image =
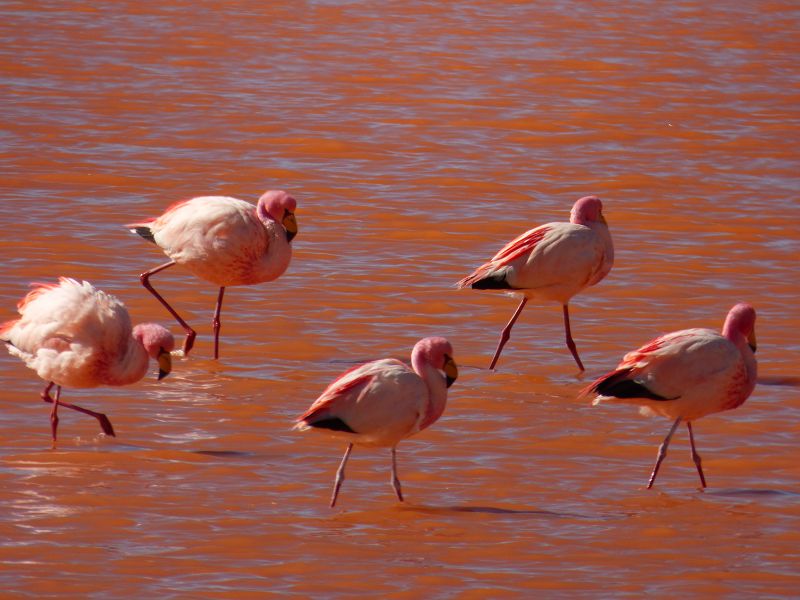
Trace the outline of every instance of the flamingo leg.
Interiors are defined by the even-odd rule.
[[[396,460],[396,448],[392,446],[391,452],[392,464],[391,479],[391,483],[395,491],[399,501],[404,502],[403,497],[401,489],[401,485],[399,479],[397,475]]]
[[[701,457],[697,452],[695,447],[692,427],[690,421],[687,421],[686,425],[689,433],[689,437],[691,446],[691,453],[692,459],[696,466],[701,482],[703,488],[707,487],[704,475],[701,464]]]
[[[493,370],[499,358],[499,356],[504,346],[510,337],[510,331],[528,300],[528,297],[524,297],[510,320],[501,332],[501,336],[493,358],[488,369]]]
[[[54,399],[49,396],[49,391],[54,384],[51,381],[42,394],[48,398],[53,403],[53,407],[50,416],[52,435],[52,447],[56,448],[57,430],[59,419],[57,413],[61,389],[61,386],[56,386],[56,391]]]
[[[44,390],[41,395],[43,402],[54,403],[53,411],[51,414],[51,424],[54,419],[53,417],[57,410],[57,406],[67,408],[93,417],[97,419],[105,435],[116,436],[112,424],[106,415],[69,403],[60,400],[60,394],[61,386],[57,387],[56,396],[55,400],[49,395],[49,391],[55,383],[51,382]],[[58,417],[55,415],[55,424],[53,427],[53,439],[55,443],[55,432],[58,422]]]
[[[678,417],[673,424],[664,440],[659,447],[657,459],[646,488],[650,489],[655,481],[661,463],[666,456],[667,452],[667,448],[671,439],[682,419],[682,417]]]
[[[149,281],[150,276],[156,274],[178,263],[172,260],[139,275],[142,284],[169,312],[186,331],[186,336],[183,347],[184,356],[188,355],[189,352],[193,346],[196,335],[196,333],[184,320],[156,290]]]
[[[345,453],[336,473],[335,482],[330,504],[330,508],[334,507],[342,484],[345,478],[344,475],[345,466],[353,448],[353,443],[349,443]]]
[[[581,371],[585,370],[577,351],[575,343],[571,335],[571,331],[569,318],[568,305],[564,303],[563,308],[563,312],[567,347],[568,347]]]
[[[219,333],[221,325],[220,321],[220,317],[222,302],[225,288],[224,286],[220,288],[219,293],[212,322],[212,326],[214,334],[214,359],[218,359],[219,351]]]

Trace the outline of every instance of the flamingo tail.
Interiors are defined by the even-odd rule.
[[[154,234],[149,226],[145,225],[135,225],[130,227],[130,231],[155,244]]]
[[[596,381],[589,387],[588,391],[599,395],[623,399],[642,398],[660,401],[672,400],[676,398],[668,398],[655,393],[644,385],[629,378],[632,368],[626,368],[611,373],[603,377]]]

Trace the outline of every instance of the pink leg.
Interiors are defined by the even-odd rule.
[[[225,287],[220,287],[220,288],[212,324],[214,335],[214,359],[218,359],[219,349],[219,333],[221,324],[220,321],[220,316],[222,303]]]
[[[115,436],[115,433],[112,424],[105,414],[92,411],[70,403],[60,401],[60,395],[61,387],[57,385],[56,392],[56,399],[50,397],[49,392],[54,384],[51,382],[44,390],[41,395],[43,401],[54,404],[51,414],[51,422],[53,433],[53,438],[54,444],[56,439],[56,431],[58,423],[57,410],[59,406],[89,415],[97,419],[103,431],[106,435]]]
[[[570,323],[569,318],[568,305],[564,303],[563,308],[564,321],[566,336],[566,343],[574,358],[578,366],[581,371],[585,370],[578,354],[577,349],[571,334]]]
[[[673,435],[681,421],[683,417],[678,417],[675,421],[661,445],[660,445],[656,462],[648,483],[647,488],[650,489],[655,481],[660,465],[666,455],[667,448]]]
[[[687,428],[689,433],[689,437],[691,446],[691,455],[694,463],[695,463],[701,482],[703,488],[707,488],[706,482],[702,468],[701,463],[701,458],[697,452],[695,447],[691,422],[687,420]]]
[[[46,396],[49,401],[53,403],[53,406],[50,417],[52,436],[52,445],[54,449],[56,447],[57,431],[59,420],[57,413],[59,402],[61,386],[56,386],[56,392],[55,399],[52,399],[49,394],[49,391],[55,383],[51,382],[49,384],[42,393],[43,398]]]
[[[330,508],[334,507],[342,484],[344,480],[344,471],[346,463],[353,448],[353,443],[349,443],[345,453],[336,473],[335,484],[330,503]]]
[[[196,335],[196,333],[180,316],[153,287],[149,281],[149,277],[176,264],[176,261],[170,261],[140,275],[140,279],[144,287],[159,300],[162,304],[185,330],[187,335],[184,342],[183,349],[184,355],[187,355],[193,346]]]
[[[397,475],[396,460],[396,449],[394,446],[391,450],[392,463],[391,482],[399,501],[404,502],[400,483],[399,479]]]
[[[488,369],[493,370],[499,358],[499,356],[504,346],[510,337],[510,331],[528,300],[528,297],[524,297],[510,320],[502,331],[498,345],[493,358]]]

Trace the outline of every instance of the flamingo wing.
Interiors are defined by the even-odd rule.
[[[351,370],[341,376],[329,386],[304,415],[299,418],[297,428],[320,427],[356,435],[360,443],[392,446],[400,440],[417,431],[427,402],[427,387],[420,377],[404,363],[393,359],[384,359],[371,362]]]
[[[526,232],[511,241],[493,256],[491,260],[477,268],[474,272],[456,283],[459,288],[471,287],[487,279],[492,279],[492,276],[518,258],[533,252],[538,245],[551,229],[551,225],[543,225]],[[507,284],[498,287],[509,287]]]

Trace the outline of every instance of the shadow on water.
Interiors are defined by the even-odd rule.
[[[800,387],[800,377],[796,376],[767,376],[763,377],[758,377],[756,382],[760,385],[791,387]]]
[[[778,498],[800,498],[800,493],[787,490],[765,489],[750,489],[746,488],[738,489],[735,488],[731,489],[710,490],[706,489],[704,492],[705,495],[729,497]]]
[[[196,450],[192,453],[219,458],[228,458],[245,457],[254,456],[255,453],[247,451],[216,450]]]
[[[409,504],[403,503],[398,506],[401,510],[405,510],[427,514],[439,514],[444,515],[462,513],[473,513],[493,515],[533,516],[545,518],[560,519],[578,519],[594,521],[598,520],[620,519],[627,518],[627,515],[619,514],[598,514],[592,515],[532,508],[508,508],[493,506],[470,505],[462,506],[441,506],[443,507]]]

